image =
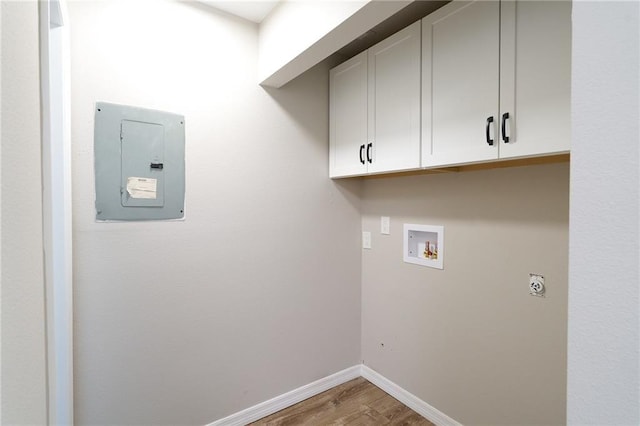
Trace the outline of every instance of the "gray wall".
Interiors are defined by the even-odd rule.
[[[208,63],[201,70],[187,68],[165,79],[167,62],[155,70],[162,70],[160,82],[150,82],[152,74],[127,79],[126,59],[136,59],[131,47],[102,53],[99,35],[114,34],[130,11],[113,9],[109,15],[102,5],[97,12],[105,14],[102,20],[92,14],[84,25],[81,18],[73,20],[87,40],[75,40],[74,99],[84,103],[74,108],[77,269],[82,270],[81,279],[76,283],[77,378],[82,392],[76,395],[79,422],[154,421],[158,419],[141,419],[142,404],[166,414],[159,396],[176,397],[168,404],[172,411],[185,411],[184,402],[195,399],[197,417],[179,420],[198,424],[245,407],[356,362],[358,347],[343,343],[359,336],[355,319],[350,330],[337,330],[340,335],[330,343],[320,324],[310,324],[309,316],[344,317],[350,306],[338,310],[326,294],[334,291],[346,304],[358,299],[349,283],[360,280],[356,262],[338,262],[334,277],[345,277],[341,285],[324,280],[325,294],[314,286],[318,280],[294,268],[291,282],[272,278],[287,273],[270,265],[278,253],[293,256],[281,246],[292,242],[291,232],[277,214],[264,217],[257,213],[278,210],[290,214],[291,204],[275,206],[287,196],[273,189],[263,190],[277,183],[305,202],[293,204],[301,216],[308,215],[308,231],[319,241],[337,242],[347,253],[322,250],[322,257],[295,259],[314,272],[343,255],[350,261],[358,250],[360,217],[357,211],[357,183],[325,183],[326,104],[321,108],[300,99],[311,94],[325,104],[324,91],[316,93],[312,86],[326,84],[324,72],[304,77],[279,94],[286,99],[270,98],[248,83],[237,97],[225,92],[225,83],[211,83],[226,99],[217,98],[191,88],[188,96],[179,89],[186,81],[205,86],[209,73],[215,79],[234,55],[228,53],[221,61],[216,49],[231,40],[204,39],[194,55]],[[638,424],[638,152],[637,89],[638,4],[581,2],[574,6],[574,135],[573,141],[568,421],[570,424],[611,423]],[[40,202],[38,69],[37,69],[37,8],[35,2],[0,2],[1,66],[2,424],[44,424],[46,414],[44,311],[41,257],[41,201]],[[98,226],[92,222],[91,123],[90,111],[97,91],[102,99],[155,106],[188,114],[188,143],[195,147],[188,159],[188,178],[197,190],[208,189],[205,183],[195,183],[209,169],[199,157],[209,142],[225,153],[240,159],[255,148],[263,156],[264,165],[255,158],[246,166],[238,160],[238,170],[218,158],[215,177],[226,181],[206,180],[215,200],[207,201],[205,197],[188,194],[188,221],[170,225],[165,239],[155,235],[161,224]],[[410,347],[407,336],[420,334],[410,331],[426,315],[417,307],[422,301],[407,300],[428,293],[464,291],[434,279],[433,286],[421,278],[428,273],[414,265],[411,273],[400,274],[408,284],[405,289],[395,275],[390,290],[400,289],[401,303],[392,300],[398,292],[390,292],[390,305],[411,307],[393,320],[409,330],[372,332],[371,321],[375,280],[364,279],[364,361],[458,420],[466,420],[457,409],[448,411],[452,396],[476,384],[461,380],[446,385],[435,395],[434,372],[409,372],[402,364],[417,357],[408,350],[436,355],[443,348],[430,348],[422,336]],[[396,214],[394,196],[387,189],[424,191],[422,182],[444,179],[446,188],[457,175],[366,182],[364,225],[376,232],[379,214],[392,215],[392,234],[387,242],[374,233],[374,250],[364,256],[379,256],[384,249],[398,261],[398,248],[391,242],[403,215],[414,221],[430,220],[432,208],[423,211],[425,201],[410,196]],[[233,260],[218,247],[230,243],[222,219],[237,231],[242,219],[255,226],[270,220],[287,238],[277,241],[272,254],[267,249],[252,267],[248,262],[232,263],[237,280],[221,282],[218,265]],[[137,249],[164,243],[189,242],[181,247],[181,261],[174,262],[174,253],[154,249],[144,260],[160,256],[151,284],[127,255]],[[454,360],[481,381],[491,376],[482,390],[492,395],[510,378],[458,362],[473,355],[450,352]],[[529,297],[529,307],[513,316],[529,315],[544,306],[555,306],[561,287],[549,282],[549,297],[544,302]],[[162,18],[163,31],[156,27],[151,37],[169,31],[178,41],[196,33],[211,36],[199,23],[191,31],[175,32],[171,21]],[[474,186],[474,177],[493,184],[493,173],[520,176],[531,172],[516,171],[474,172],[461,179]],[[238,185],[259,201],[258,212],[249,218],[241,198],[232,188]],[[326,360],[304,346],[322,347],[330,353],[339,350],[334,342],[344,344],[344,361]],[[597,262],[587,262],[594,240],[600,238],[610,247]],[[441,343],[460,322],[436,320],[429,330],[442,329]],[[313,308],[294,318],[285,302],[294,298]],[[255,101],[262,107],[249,108],[252,117],[262,124],[252,129],[238,111]],[[493,350],[480,341],[481,356],[492,350],[512,352],[523,357],[523,349],[501,345]],[[297,184],[282,177],[290,170],[310,188],[309,199]],[[294,336],[288,335],[302,317],[302,344],[292,349]],[[601,114],[609,113],[622,132],[613,137]],[[479,294],[477,306],[467,307],[473,314],[490,304],[489,295]],[[522,302],[522,276],[519,272],[511,297]],[[155,22],[134,13],[126,28]],[[235,35],[254,30],[238,20],[230,24]],[[449,206],[493,193],[489,189],[460,201],[451,193]],[[89,6],[70,3],[76,19],[88,13]],[[498,308],[496,318],[481,318],[478,327],[498,322],[505,310]],[[313,152],[314,159],[303,167],[292,158]],[[506,366],[510,371],[527,372],[514,356]],[[267,330],[276,324],[283,334],[267,331],[260,340],[256,326]],[[317,194],[320,214],[306,204]],[[465,228],[457,223],[445,223],[448,237],[455,228]],[[488,285],[491,292],[505,289],[503,281]],[[562,349],[549,352],[554,364],[562,356]],[[310,361],[303,364],[286,351],[296,352]],[[376,346],[383,337],[385,346],[394,349],[386,353]],[[238,220],[230,217],[233,201],[240,215]],[[218,143],[222,136],[244,145]],[[256,62],[253,53],[240,53],[248,62]],[[151,381],[155,372],[161,375],[157,389]],[[447,257],[444,273],[449,275],[451,258]],[[506,335],[508,323],[494,331]],[[375,314],[388,317],[386,305]],[[269,116],[263,120],[254,117],[262,111]],[[560,334],[565,326],[561,321],[554,333]],[[199,99],[209,107],[191,106]],[[550,166],[556,176],[563,166]],[[529,372],[534,384],[539,370]],[[287,135],[299,136],[296,141],[281,138]],[[202,413],[202,406],[212,406],[211,412]],[[190,347],[179,344],[187,340],[195,341]],[[513,401],[495,406],[500,411]],[[250,178],[250,182],[240,182],[238,176]],[[393,271],[406,267],[396,262]],[[471,295],[462,294],[468,306]],[[320,294],[317,304],[308,301]],[[219,395],[222,386],[230,395]],[[317,113],[318,123],[308,117]],[[315,345],[314,333],[322,339]]]
[[[561,424],[565,421],[569,170],[567,163],[561,164],[418,176],[371,179],[364,183],[362,229],[372,231],[372,250],[363,250],[362,277],[362,347],[364,363],[462,424]],[[444,225],[444,270],[404,263],[402,255],[402,223]],[[528,289],[529,272],[545,276],[547,291],[545,298],[530,296]],[[391,216],[391,235],[380,235],[380,216]]]
[[[155,1],[70,2],[72,73],[72,127],[74,199],[75,411],[77,424],[206,424],[360,362],[360,318],[359,183],[353,182],[335,183],[328,179],[328,68],[319,66],[280,90],[268,92],[257,85],[257,26],[194,3]],[[186,221],[158,223],[95,223],[92,137],[94,101],[108,101],[182,113],[186,118]]]
[[[640,130],[640,4],[636,2],[581,2],[574,2],[573,19],[572,133],[570,264],[568,362],[568,423],[576,425],[593,424],[640,424],[640,289],[639,198],[640,166],[639,150]],[[598,257],[594,262],[591,258],[595,241],[598,245]]]
[[[1,142],[1,249],[2,267],[1,278],[2,292],[1,315],[2,397],[0,423],[10,425],[46,423],[46,376],[44,286],[42,231],[42,199],[38,30],[38,11],[36,2],[2,2],[0,7],[1,21]]]

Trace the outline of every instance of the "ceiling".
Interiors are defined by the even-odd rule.
[[[200,2],[226,12],[243,18],[256,23],[260,23],[273,9],[279,2],[279,0],[271,1],[273,0],[244,1],[246,0],[199,0]]]
[[[330,66],[334,66],[365,50],[398,31],[433,12],[452,0],[411,0],[409,4],[393,15],[350,42],[347,43],[325,58]],[[195,0],[200,3],[232,15],[237,16],[255,23],[259,24],[284,0]],[[313,0],[317,1],[346,1],[344,0]],[[303,0],[288,0],[292,1],[305,1]]]

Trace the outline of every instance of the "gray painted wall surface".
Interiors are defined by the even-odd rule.
[[[638,2],[598,2],[580,1],[573,4],[573,21],[572,132],[570,266],[568,360],[568,423],[574,425],[597,424],[640,425],[640,243],[640,195],[639,191],[640,171],[639,144],[640,134],[640,6]],[[596,248],[598,254],[596,259],[591,259]]]
[[[360,318],[359,183],[351,182],[335,183],[328,179],[328,69],[319,66],[280,90],[267,91],[257,85],[257,25],[224,15],[201,5],[169,1],[70,2],[74,184],[75,412],[77,424],[206,424],[360,362]],[[173,222],[95,223],[92,138],[94,101],[106,101],[175,112],[186,116],[186,220]]]
[[[79,423],[116,421],[156,422],[141,411],[157,411],[160,416],[195,408],[193,417],[180,419],[180,423],[206,423],[359,361],[358,320],[347,318],[360,298],[351,284],[359,281],[359,202],[357,182],[326,182],[326,73],[317,69],[271,97],[255,87],[255,75],[237,75],[255,69],[255,30],[250,24],[184,4],[164,11],[178,20],[143,15],[153,30],[145,42],[170,32],[172,52],[182,55],[171,61],[138,57],[153,44],[107,46],[114,28],[138,31],[143,10],[72,2],[73,76],[76,244],[76,336],[77,414]],[[621,423],[638,423],[638,161],[636,120],[620,120],[619,113],[637,119],[637,62],[638,8],[636,3],[577,2],[574,6],[574,68],[586,73],[574,76],[574,111],[571,288],[568,418],[570,424],[611,422],[612,405]],[[561,340],[565,324],[558,319],[561,287],[549,282],[548,300],[541,302],[522,293],[523,259],[515,262],[518,278],[484,281],[488,290],[474,298],[466,291],[474,281],[460,280],[462,287],[423,278],[427,274],[416,266],[407,273],[392,239],[377,234],[379,214],[392,215],[392,233],[400,222],[444,219],[442,210],[414,194],[395,203],[402,191],[422,193],[428,180],[445,183],[432,194],[450,208],[493,194],[498,174],[522,183],[524,175],[543,174],[542,168],[441,175],[366,182],[362,224],[374,232],[374,250],[364,253],[364,266],[387,250],[394,258],[393,277],[363,277],[363,343],[364,362],[463,423],[473,413],[488,416],[484,402],[505,391],[511,380],[494,364],[485,372],[486,354],[500,350],[510,357],[506,369],[536,384],[538,371],[527,370],[519,364],[528,346],[490,346],[499,337],[514,336],[517,325],[502,325],[475,342],[481,356],[476,360],[474,350],[455,352],[444,367],[462,366],[456,381],[435,392],[432,380],[443,381],[445,374],[429,369],[412,371],[412,366],[427,363],[417,355],[440,356],[443,350],[415,330],[416,323],[443,330],[428,337],[454,348],[464,327],[487,328],[510,313],[520,319],[552,306],[552,315],[541,323],[557,325],[551,335],[535,334],[534,341]],[[32,259],[41,257],[41,198],[12,184],[17,167],[30,186],[39,188],[39,134],[36,126],[23,126],[13,115],[37,117],[37,11],[35,4],[2,1],[2,423],[43,423],[45,412],[44,316],[41,267]],[[179,223],[99,226],[92,222],[92,107],[98,98],[172,110],[190,115],[192,152],[189,156],[187,221]],[[506,213],[493,205],[480,221],[461,225],[459,211],[445,226],[450,243],[443,273],[448,274],[451,260],[473,257],[473,250],[451,254],[451,244],[472,242],[496,229],[498,241],[515,229],[480,225],[522,210],[509,200]],[[533,238],[535,228],[554,240],[566,238],[564,207],[531,222],[523,233]],[[459,291],[466,303],[441,319],[427,322],[420,295],[444,300]],[[476,393],[478,385],[459,378],[465,372],[487,382],[491,394],[458,410],[449,407],[459,392]],[[603,121],[598,105],[612,117],[608,122],[631,124],[614,137],[597,133]],[[593,264],[584,261],[593,249],[586,232],[614,248]],[[249,254],[266,228],[265,246],[251,262],[225,254],[233,249]],[[520,312],[503,304],[489,317],[492,293],[526,304]],[[322,254],[304,257],[290,247],[303,228],[315,238],[304,240],[304,251]],[[464,191],[454,179],[485,189],[460,198],[445,189],[453,185]],[[156,265],[151,274],[141,273],[135,258],[141,254]],[[562,349],[543,355],[552,374],[562,356]],[[512,388],[514,395],[501,408],[517,404],[531,388]],[[389,319],[405,329],[374,328],[378,316]],[[347,329],[315,322],[320,317],[347,321]],[[480,315],[477,325],[453,316],[460,311]],[[312,327],[295,351],[294,333]],[[218,52],[228,44],[244,43],[235,54]],[[567,179],[563,166],[549,166],[556,178]],[[480,230],[469,240],[454,228]],[[608,78],[588,78],[597,64]],[[564,395],[549,415],[558,418]],[[498,257],[484,260],[501,272]],[[336,282],[318,280],[328,269]],[[277,266],[286,262],[302,265],[294,270]],[[594,44],[589,36],[611,35]],[[175,31],[174,22],[182,23],[187,31]],[[239,234],[251,244],[230,238]],[[302,100],[313,95],[318,105]],[[561,393],[562,382],[551,393]],[[522,256],[508,251],[506,258]],[[306,155],[316,160],[300,162]]]
[[[363,250],[362,275],[362,348],[364,363],[462,424],[516,425],[521,424],[562,424],[565,419],[569,167],[561,164],[433,175],[366,180],[363,187],[362,229],[372,231],[372,250]],[[404,263],[402,255],[402,223],[444,225],[444,270]],[[546,298],[530,297],[528,289],[529,272],[545,276],[547,289]],[[380,216],[391,216],[391,235],[380,235]]]
[[[37,2],[1,2],[1,82],[2,104],[1,133],[2,147],[1,170],[1,218],[2,290],[1,323],[2,345],[1,416],[0,423],[8,425],[33,425],[46,423],[46,382],[45,327],[42,215],[42,202],[38,26]]]

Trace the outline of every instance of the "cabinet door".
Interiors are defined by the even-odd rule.
[[[369,153],[372,161],[368,166],[368,173],[415,169],[420,167],[420,66],[420,22],[418,21],[372,47],[368,50],[369,72],[369,137],[373,147]]]
[[[330,177],[340,177],[366,174],[366,146],[368,142],[367,130],[367,53],[366,51],[341,64],[330,71]]]
[[[500,157],[508,158],[567,152],[570,147],[571,28],[571,1],[502,1],[501,80],[501,115],[508,112],[509,116],[505,126],[506,134],[500,136]],[[507,144],[504,136],[508,137]]]
[[[452,2],[423,19],[422,53],[423,57],[422,80],[423,95],[422,128],[422,167],[484,161],[498,158],[499,90],[499,74],[500,16],[499,1],[479,1]]]

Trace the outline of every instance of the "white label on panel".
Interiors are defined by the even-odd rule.
[[[157,188],[157,179],[150,178],[132,177],[127,177],[127,192],[131,198],[146,199],[156,199]]]

